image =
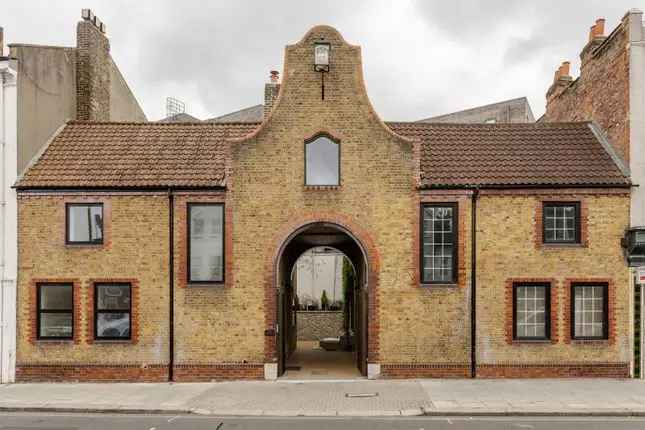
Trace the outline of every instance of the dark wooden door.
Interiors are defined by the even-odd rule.
[[[367,375],[368,340],[368,297],[366,288],[362,288],[358,291],[356,307],[357,311],[356,314],[358,320],[356,337],[357,355],[357,366],[363,376]]]
[[[278,354],[278,376],[282,376],[284,374],[286,365],[286,340],[285,307],[285,294],[283,288],[279,288],[277,295],[277,306],[278,310],[276,330],[276,339]]]

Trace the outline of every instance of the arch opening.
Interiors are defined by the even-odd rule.
[[[368,259],[363,246],[357,238],[345,228],[334,223],[316,222],[304,226],[293,232],[281,246],[276,264],[277,308],[278,329],[277,333],[278,375],[290,379],[329,379],[360,377],[367,374],[367,320],[368,304],[367,289]]]

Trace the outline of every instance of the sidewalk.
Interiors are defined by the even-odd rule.
[[[0,411],[31,411],[195,414],[218,415],[325,416],[388,416],[439,415],[566,415],[645,416],[645,383],[637,380],[578,379],[574,380],[407,380],[403,381],[377,380],[289,382],[243,382],[160,384],[127,383],[109,384],[16,384],[0,386]]]

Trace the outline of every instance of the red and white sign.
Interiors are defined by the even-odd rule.
[[[637,283],[643,285],[645,285],[645,268],[638,268],[637,271]]]

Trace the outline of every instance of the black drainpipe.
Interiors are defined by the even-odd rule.
[[[479,192],[479,188],[473,189],[471,205],[471,286],[471,313],[470,317],[471,323],[471,377],[476,378],[476,313],[476,225],[477,199]]]
[[[169,219],[169,359],[168,378],[169,382],[172,382],[174,378],[174,196],[172,193],[172,189],[168,188]]]

